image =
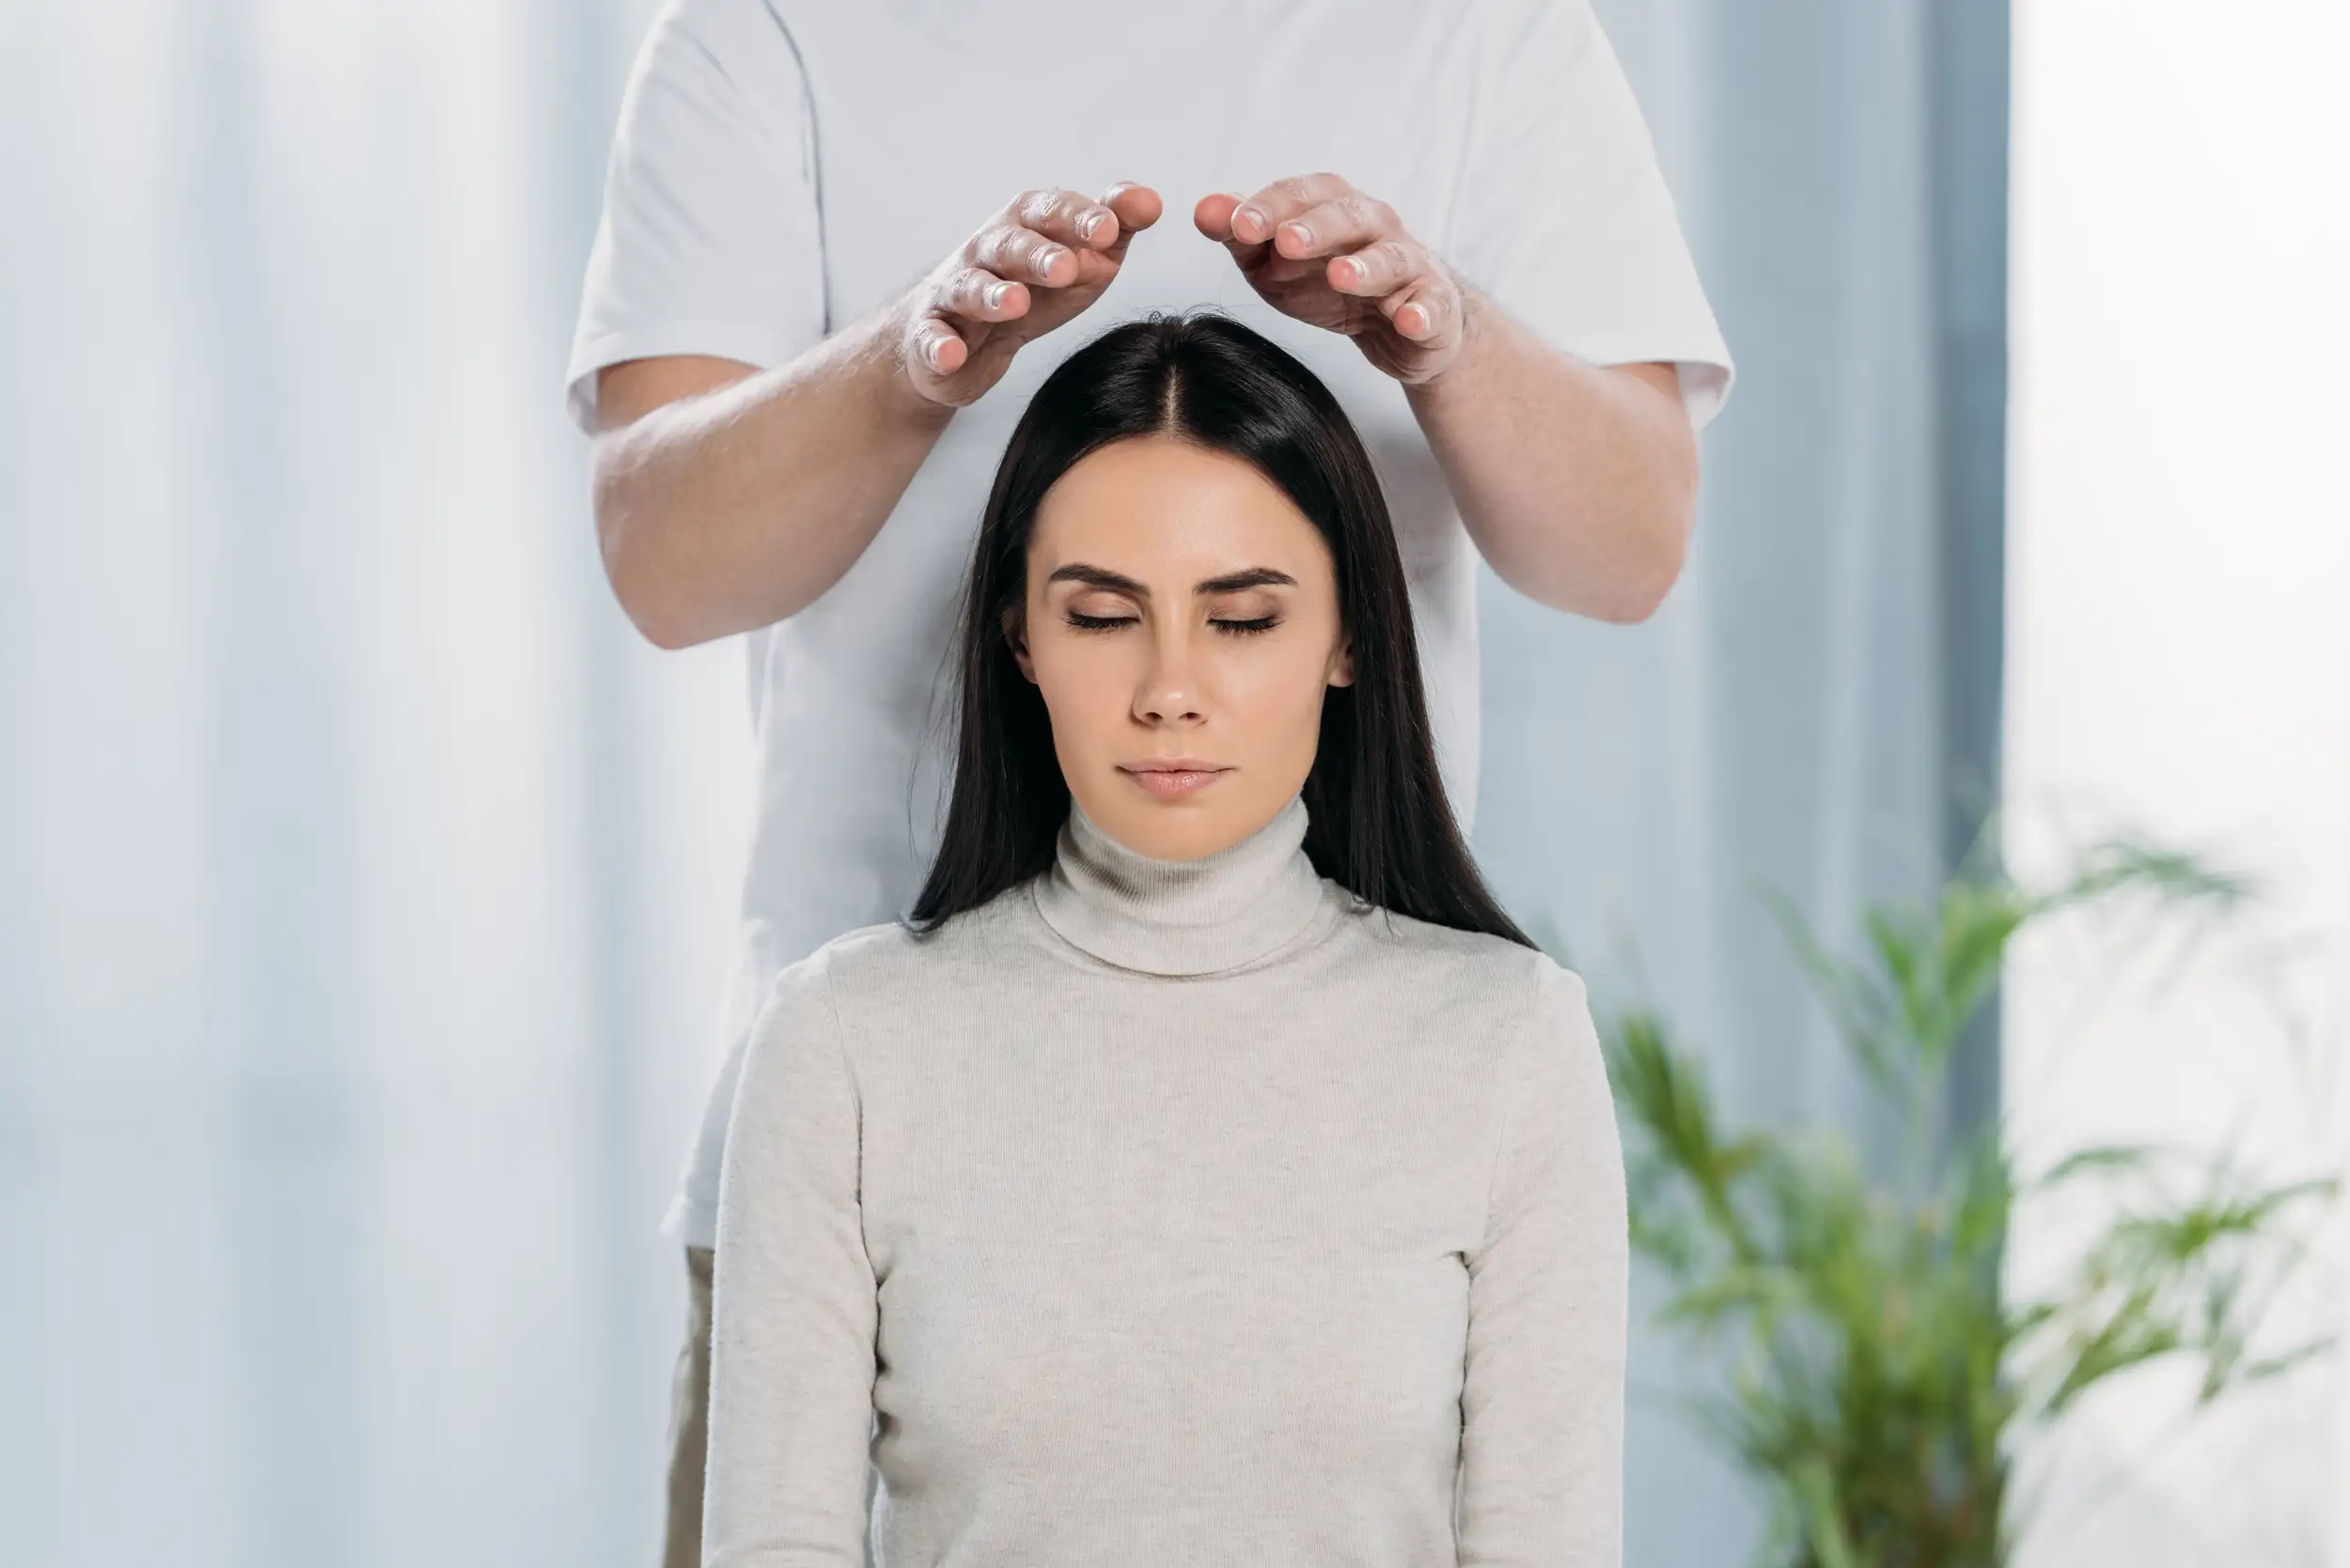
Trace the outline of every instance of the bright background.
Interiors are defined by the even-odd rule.
[[[2268,886],[2257,917],[2202,945],[2164,937],[2123,966],[2110,965],[2113,934],[2058,927],[2018,951],[2007,982],[2006,1090],[2023,1136],[2048,1148],[2158,1137],[2216,1151],[2232,1141],[2273,1177],[2350,1167],[2350,1094],[2342,1050],[2350,1013],[2350,6],[2320,0],[2027,0],[2016,8],[2013,436],[2008,558],[2007,787],[2018,865],[2044,864],[2096,827],[2129,822],[2257,877]],[[2021,1560],[2029,1568],[2129,1563],[2295,1568],[2350,1563],[2350,1420],[2338,1360],[2184,1420],[2193,1382],[2164,1367],[2094,1395],[2063,1438],[2026,1466],[2056,1528]],[[2335,1226],[2333,1301],[2295,1294],[2279,1307],[2280,1329],[2349,1331],[2338,1288],[2350,1236]],[[2019,1233],[2010,1260],[2017,1285],[2044,1278],[2073,1232],[2054,1225]],[[2123,982],[2087,995],[2078,977],[2112,967]]]
[[[620,85],[647,0],[22,0],[0,8],[0,1562],[30,1566],[625,1563],[651,1560],[682,1270],[653,1227],[703,1093],[749,796],[741,649],[651,650],[617,611],[591,545],[584,444],[562,419],[560,376]],[[2138,1126],[2211,1136],[2243,1106],[2279,1159],[2346,1146],[2338,1090],[2274,1064],[2278,1003],[2338,1034],[2350,876],[2345,447],[2343,0],[2027,0],[2015,13],[2014,317],[2009,320],[2008,18],[1975,0],[1602,0],[1741,371],[1740,392],[1706,439],[1707,490],[1690,570],[1664,610],[1637,629],[1574,621],[1485,586],[1486,756],[1477,846],[1512,906],[1614,991],[1643,984],[1710,1054],[1737,1109],[1880,1132],[1750,892],[1767,879],[1838,933],[1863,901],[1930,886],[1990,797],[2003,734],[2012,805],[2129,813],[2275,871],[2279,930],[2315,934],[2282,982],[2215,960],[2138,1011],[2067,1012],[2063,949],[2026,954],[2008,991],[2007,1054],[1969,1057],[1977,1110],[2000,1085],[2053,1136]],[[2350,1437],[2331,1369],[2147,1452],[2172,1388],[2101,1405],[2070,1452],[2029,1456],[2074,1537],[2050,1562],[2350,1564]],[[1662,1405],[1633,1414],[1627,1539],[1632,1568],[1744,1560],[1752,1506],[1731,1477]],[[1635,1381],[1670,1381],[1670,1342],[1640,1337]],[[2061,1256],[2063,1237],[2025,1234],[2019,1273]]]

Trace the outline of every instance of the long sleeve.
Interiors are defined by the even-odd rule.
[[[728,1133],[718,1210],[703,1562],[711,1568],[858,1568],[865,1560],[869,1452],[876,1361],[877,1288],[865,1244],[860,1197],[861,1112],[858,1092],[829,991],[828,954],[821,952],[782,970],[751,1031]]]
[[[1467,1262],[1470,1283],[1464,1392],[1458,1538],[1461,1568],[1617,1568],[1621,1561],[1622,1467],[1629,1262],[1623,1160],[1600,1046],[1581,978],[1543,958],[1538,962],[1531,1022],[1513,1050],[1504,1078],[1504,1130],[1495,1164],[1485,1236]]]

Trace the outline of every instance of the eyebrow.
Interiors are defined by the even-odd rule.
[[[1073,581],[1147,601],[1152,597],[1149,587],[1125,574],[1084,562],[1072,562],[1058,567],[1049,574],[1045,582]],[[1289,574],[1268,567],[1255,567],[1201,581],[1195,586],[1195,595],[1211,595],[1266,586],[1297,587],[1296,580]]]

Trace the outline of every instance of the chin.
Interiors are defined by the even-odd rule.
[[[1120,786],[1129,798],[1120,803],[1114,815],[1105,816],[1089,807],[1089,813],[1129,847],[1153,858],[1172,860],[1198,859],[1237,842],[1271,815],[1271,807],[1222,781],[1175,799],[1155,799],[1127,781]]]

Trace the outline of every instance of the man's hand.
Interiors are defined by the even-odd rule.
[[[1068,189],[1043,188],[1023,191],[908,292],[899,353],[908,380],[921,398],[958,408],[975,401],[1001,378],[1018,348],[1071,320],[1094,303],[1118,274],[1133,234],[1158,221],[1164,203],[1150,187],[1120,180],[1098,202]]]
[[[1407,232],[1394,209],[1327,172],[1277,180],[1246,197],[1225,192],[1203,197],[1195,208],[1195,224],[1204,235],[1225,243],[1249,282],[1269,304],[1295,319],[1350,336],[1375,367],[1407,385],[1429,381],[1453,365],[1465,340],[1465,291],[1442,261]]]

